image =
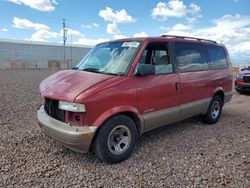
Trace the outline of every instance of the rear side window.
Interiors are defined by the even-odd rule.
[[[225,51],[223,47],[211,45],[209,45],[207,46],[209,58],[211,63],[211,69],[223,69],[228,67],[226,57]]]
[[[207,55],[205,50],[205,46],[201,44],[191,43],[186,43],[176,42],[175,45],[175,53],[178,65],[179,65],[180,71],[181,72],[186,72],[199,71],[208,70],[209,67]]]

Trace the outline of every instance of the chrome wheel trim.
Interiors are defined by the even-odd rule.
[[[218,101],[215,101],[212,106],[211,109],[211,115],[213,119],[215,119],[219,116],[220,112],[220,105]]]
[[[131,133],[128,127],[124,125],[119,125],[115,127],[111,130],[111,131],[108,137],[107,144],[108,144],[108,148],[111,153],[115,155],[120,155],[124,153],[129,147],[131,143]]]

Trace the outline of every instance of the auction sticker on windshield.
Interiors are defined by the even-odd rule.
[[[134,42],[124,42],[122,45],[122,47],[128,47],[137,48],[138,47],[140,43],[138,42],[132,41]]]

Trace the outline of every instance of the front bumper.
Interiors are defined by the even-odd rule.
[[[57,120],[51,117],[46,113],[44,109],[44,105],[43,105],[38,108],[37,112],[37,116],[39,123],[40,127],[43,129],[46,134],[58,141],[63,145],[75,151],[82,152],[84,153],[89,151],[90,146],[96,130],[97,130],[97,126],[86,126],[80,127],[72,126],[68,123],[65,123]]]
[[[235,83],[235,90],[238,91],[243,91],[250,92],[250,83],[239,84]]]

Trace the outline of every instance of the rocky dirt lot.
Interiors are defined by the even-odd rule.
[[[36,117],[36,108],[40,99],[38,95],[38,85],[43,79],[54,72],[46,70],[0,70],[0,187],[66,187],[70,186],[81,187],[238,187],[250,187],[250,154],[250,95],[240,95],[235,92],[231,102],[225,105],[220,121],[214,125],[207,125],[201,122],[199,117],[193,118],[149,132],[142,136],[133,155],[123,163],[112,165],[108,165],[95,158],[93,154],[81,154],[65,148],[43,134],[38,125]]]

